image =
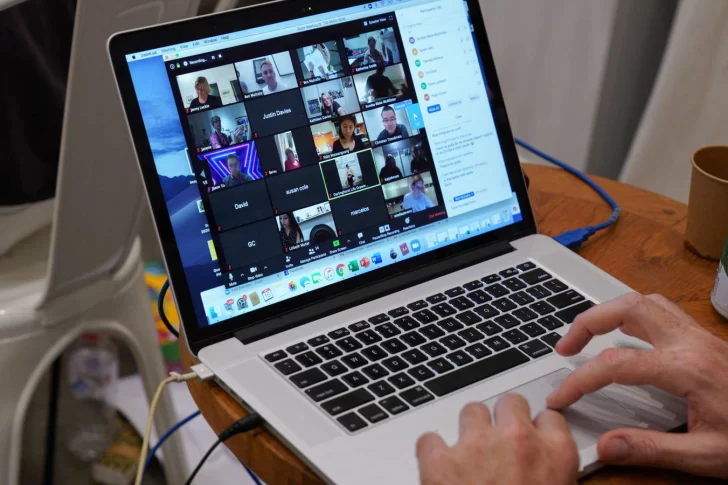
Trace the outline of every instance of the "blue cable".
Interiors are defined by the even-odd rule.
[[[146,471],[148,466],[151,462],[156,452],[162,445],[174,432],[180,428],[185,424],[201,414],[199,409],[177,423],[164,434],[160,438],[156,444],[151,448],[147,456],[146,460],[144,464],[144,474]]]
[[[611,217],[605,222],[595,225],[568,231],[554,237],[556,241],[570,249],[576,250],[590,237],[598,231],[606,228],[616,223],[620,213],[620,208],[616,201],[599,186],[586,175],[582,172],[541,151],[529,144],[515,137],[515,143],[543,159],[559,167],[577,177],[585,183],[601,196],[610,206],[613,211]]]

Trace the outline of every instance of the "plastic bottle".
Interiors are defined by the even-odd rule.
[[[118,380],[118,359],[117,348],[109,336],[87,333],[78,339],[68,356],[68,380],[70,387],[70,393],[73,397],[72,422],[68,424],[68,448],[79,460],[92,461],[101,456],[111,442],[113,435],[113,421],[114,409],[107,404],[106,398],[115,392]]]
[[[718,273],[716,277],[714,289],[711,296],[712,303],[716,310],[724,317],[728,320],[728,239],[727,237],[718,268]]]

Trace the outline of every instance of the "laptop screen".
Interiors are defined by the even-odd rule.
[[[126,57],[176,240],[200,325],[210,325],[292,299],[305,303],[326,293],[318,290],[522,220],[519,205],[509,181],[490,106],[487,86],[473,34],[467,4],[461,0],[385,0],[265,26],[130,54]]]

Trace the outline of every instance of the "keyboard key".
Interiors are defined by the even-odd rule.
[[[270,362],[276,362],[282,359],[287,356],[286,352],[282,350],[278,350],[278,351],[273,352],[265,356],[265,359]]]
[[[375,400],[373,395],[364,389],[358,389],[330,400],[321,404],[322,408],[331,415],[337,415],[359,406]]]
[[[371,423],[376,423],[383,420],[388,418],[388,414],[375,404],[371,404],[366,406],[359,409],[358,411],[365,419]]]
[[[500,284],[496,283],[485,288],[485,291],[493,297],[498,298],[507,295],[509,292],[505,287]]]
[[[435,325],[431,324],[420,329],[419,331],[425,336],[431,339],[436,339],[446,334],[442,329]]]
[[[438,358],[427,363],[427,365],[439,374],[450,371],[454,368],[453,364],[443,358]]]
[[[552,295],[552,292],[548,290],[542,285],[536,285],[526,289],[526,292],[536,299],[540,299],[545,298]]]
[[[507,312],[517,308],[516,304],[510,300],[506,298],[502,298],[497,300],[492,303],[493,307],[497,308],[500,312]]]
[[[319,402],[347,391],[348,389],[339,379],[334,379],[306,390],[305,393],[316,402]]]
[[[476,305],[472,301],[464,296],[459,297],[450,300],[449,303],[459,311],[463,311],[473,307]]]
[[[415,319],[410,316],[405,316],[394,321],[394,324],[406,332],[418,328],[420,325]]]
[[[400,392],[400,396],[412,406],[414,407],[425,403],[430,401],[435,398],[421,386],[417,386],[401,393]]]
[[[303,342],[301,342],[294,345],[290,346],[286,349],[290,354],[297,354],[302,352],[308,349],[309,348],[307,344]]]
[[[297,386],[301,389],[305,388],[326,380],[326,374],[315,368],[306,370],[297,374],[292,375],[289,379]]]
[[[448,351],[444,347],[437,342],[429,342],[419,348],[426,353],[431,357],[435,357],[446,353]]]
[[[524,273],[519,276],[521,280],[522,280],[529,285],[534,285],[538,283],[542,282],[551,278],[551,275],[545,271],[539,268],[538,268],[528,272]]]
[[[375,327],[375,330],[385,338],[390,338],[401,334],[401,331],[395,326],[391,323],[386,323]]]
[[[554,293],[559,293],[568,289],[568,286],[559,280],[557,279],[552,279],[543,283],[543,286]]]
[[[439,303],[446,300],[447,298],[444,294],[440,293],[436,294],[426,298],[427,302],[431,303],[429,304],[434,304]]]
[[[486,304],[475,308],[473,311],[485,319],[488,319],[496,316],[500,314],[500,312],[488,304]]]
[[[462,351],[456,351],[446,356],[446,358],[452,362],[459,367],[467,364],[472,362],[474,359]]]
[[[356,332],[362,331],[370,327],[369,323],[365,321],[361,321],[350,325],[348,327],[351,331]]]
[[[536,337],[544,334],[547,332],[543,328],[536,323],[532,322],[521,326],[519,329],[526,334],[531,337]]]
[[[378,397],[383,397],[392,393],[396,391],[390,384],[385,381],[379,381],[368,386],[368,389],[372,392]]]
[[[489,321],[483,323],[475,326],[475,327],[486,335],[489,336],[495,335],[503,330],[499,325],[498,326],[495,322]]]
[[[458,314],[454,317],[467,326],[473,325],[482,321],[483,319],[471,311],[468,310]]]
[[[471,292],[466,295],[469,298],[475,303],[479,305],[488,302],[493,298],[482,290],[477,290]]]
[[[289,375],[302,369],[297,363],[290,359],[288,359],[278,363],[274,366],[284,375]]]
[[[321,369],[322,369],[328,374],[333,377],[340,375],[348,371],[348,370],[344,365],[337,361],[330,361],[332,362],[327,362],[321,365]]]
[[[559,341],[561,337],[558,333],[554,332],[551,333],[540,338],[543,341],[552,347],[555,347],[557,342]]]
[[[433,372],[423,365],[420,365],[415,367],[408,370],[408,374],[420,382],[426,380],[435,376]]]
[[[465,330],[458,332],[458,336],[462,338],[469,343],[475,342],[484,338],[484,335],[478,331],[472,328],[466,328]]]
[[[556,310],[554,307],[548,303],[544,301],[539,301],[530,306],[529,308],[537,313],[541,316],[546,315]]]
[[[536,266],[535,264],[531,262],[526,262],[516,266],[516,268],[523,272],[529,271],[537,267]]]
[[[510,299],[517,304],[523,306],[534,302],[536,300],[526,292],[520,291],[509,296]]]
[[[358,371],[354,371],[341,377],[341,379],[345,381],[350,387],[355,388],[365,384],[369,382],[367,378]]]
[[[404,389],[410,386],[415,384],[414,380],[403,372],[392,376],[387,379],[392,384],[398,389]]]
[[[367,423],[359,416],[352,412],[338,418],[337,417],[337,421],[348,430],[352,432],[359,430],[367,426]]]
[[[483,380],[529,361],[528,357],[519,350],[512,348],[501,353],[476,362],[440,377],[431,380],[423,385],[437,396],[442,396],[452,392]]]
[[[336,330],[329,332],[329,337],[333,339],[337,339],[342,338],[350,334],[350,331],[346,328],[341,328]]]
[[[533,340],[523,344],[519,346],[519,350],[520,349],[532,358],[537,358],[552,352],[552,349],[545,344],[539,340]]]
[[[439,340],[439,342],[451,350],[455,350],[465,346],[467,344],[461,338],[456,335],[448,335]]]
[[[380,365],[378,364],[372,364],[362,369],[362,372],[372,380],[377,380],[389,375],[389,372]]]
[[[402,400],[395,396],[393,396],[382,400],[378,403],[394,416],[409,409],[409,407]]]
[[[389,316],[385,314],[380,314],[369,318],[368,320],[371,324],[376,325],[390,320]]]
[[[481,287],[484,286],[482,282],[477,280],[469,282],[463,285],[463,288],[468,291],[472,291]]]
[[[563,326],[565,324],[555,317],[551,315],[547,316],[536,321],[547,330],[551,331]]]
[[[426,324],[434,322],[439,318],[428,309],[424,309],[412,314],[416,319],[423,324]]]
[[[568,324],[572,323],[577,316],[582,313],[596,305],[590,301],[585,301],[561,311],[555,313],[556,316],[563,321]]]
[[[316,349],[316,351],[320,356],[326,360],[330,360],[331,359],[343,355],[342,351],[333,344],[327,344]]]
[[[407,349],[407,346],[402,343],[399,339],[395,338],[384,341],[381,346],[391,354],[396,354],[403,351]]]
[[[431,310],[433,311],[441,317],[447,317],[456,313],[457,313],[455,309],[447,303],[444,302],[433,306],[432,305]],[[449,301],[452,303],[454,300]]]
[[[313,352],[309,351],[298,355],[294,358],[305,367],[310,367],[318,364],[322,362],[321,358]]]
[[[408,311],[407,308],[403,307],[399,307],[394,309],[387,312],[390,317],[394,318],[398,318],[409,313],[409,309]]]
[[[511,346],[509,343],[499,336],[496,336],[491,338],[484,341],[485,344],[493,350],[498,352]]]
[[[366,345],[371,345],[381,341],[382,337],[371,329],[369,329],[358,333],[357,332],[356,336],[360,341]]]
[[[395,356],[390,358],[383,361],[382,362],[383,365],[392,372],[398,372],[405,369],[410,366],[404,361],[400,357]]]
[[[446,296],[447,296],[451,298],[461,295],[465,293],[464,289],[460,287],[455,287],[444,292]]]
[[[480,280],[487,284],[492,284],[496,282],[501,280],[500,276],[496,274],[492,274],[490,275],[485,277]]]
[[[363,357],[357,353],[353,353],[345,356],[341,358],[341,361],[345,363],[349,368],[355,369],[364,366],[369,362]]]
[[[498,273],[504,278],[506,278],[517,275],[519,272],[514,268],[508,268]]]
[[[447,332],[453,332],[464,328],[463,324],[453,318],[447,318],[438,322],[437,321],[437,325]]]
[[[413,331],[408,333],[401,336],[400,339],[408,345],[412,347],[418,346],[426,342],[426,339],[419,333]]]
[[[465,348],[464,350],[476,359],[480,359],[485,357],[493,353],[488,349],[481,343],[477,343]]]
[[[504,328],[508,329],[512,328],[521,324],[521,321],[509,314],[505,314],[495,318],[494,321]]]
[[[502,282],[502,285],[506,287],[512,291],[518,291],[523,289],[527,287],[527,285],[518,279],[516,278],[511,278]]]
[[[361,353],[367,358],[371,361],[377,361],[387,357],[388,354],[380,347],[376,345],[373,345],[362,350]]]
[[[417,311],[427,307],[427,303],[423,300],[418,300],[407,305],[408,308],[413,311]]]
[[[570,290],[551,297],[547,299],[548,303],[549,303],[559,309],[561,309],[571,305],[585,300],[584,296],[583,296],[574,290]]]
[[[345,337],[334,342],[343,350],[349,352],[362,348],[362,344],[357,340],[352,337]]]
[[[320,336],[315,337],[307,341],[310,346],[316,347],[324,344],[330,341],[328,337],[324,335],[320,335]]]
[[[401,354],[401,357],[408,361],[411,365],[415,365],[423,362],[427,360],[427,356],[417,349],[411,349],[406,351]]]
[[[503,333],[502,336],[506,339],[513,344],[517,344],[528,340],[528,337],[523,333],[517,329],[513,329]]]
[[[536,319],[539,315],[532,310],[528,308],[519,308],[511,313],[520,320],[526,322]]]

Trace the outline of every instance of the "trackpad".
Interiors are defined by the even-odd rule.
[[[647,428],[664,431],[672,429],[684,423],[685,406],[680,400],[650,386],[630,388],[612,385],[601,391],[589,394],[562,412],[571,428],[577,447],[581,450],[596,443],[600,436],[609,430],[626,427]],[[560,385],[571,370],[564,368],[508,391],[522,395],[529,403],[533,417],[546,408],[545,400],[548,395]],[[483,402],[492,410],[502,393]]]

